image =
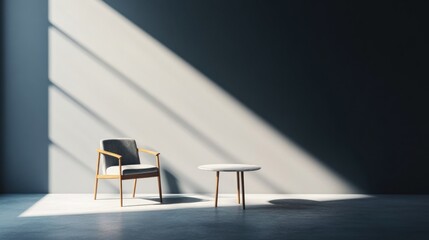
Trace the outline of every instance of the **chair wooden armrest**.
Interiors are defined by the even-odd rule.
[[[119,160],[120,160],[122,156],[118,154],[116,154],[112,152],[107,151],[99,149],[97,149],[97,153],[98,152],[102,154],[114,157],[118,159]]]
[[[139,153],[140,152],[144,152],[155,156],[159,156],[160,154],[159,152],[151,151],[152,150],[147,150],[142,148],[138,148]]]
[[[138,148],[139,153],[140,152],[144,152],[155,156],[156,160],[156,164],[159,169],[160,169],[160,161],[159,157],[160,153],[158,152],[153,151],[141,148]]]

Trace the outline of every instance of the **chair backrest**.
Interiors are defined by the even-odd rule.
[[[129,139],[121,138],[119,139],[104,139],[100,141],[100,148],[104,150],[118,154],[122,156],[121,161],[122,165],[136,164],[140,164],[140,161],[137,147],[135,139]],[[116,166],[120,164],[117,159],[113,157],[109,156],[103,156],[102,161],[102,169],[104,173],[107,168],[111,166]]]

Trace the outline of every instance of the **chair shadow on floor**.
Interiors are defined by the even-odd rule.
[[[189,203],[193,203],[207,201],[207,200],[202,199],[194,197],[178,196],[165,196],[164,195],[162,204],[159,202],[159,198],[154,196],[155,197],[140,197],[136,196],[135,199],[148,200],[154,202],[152,203],[130,204],[125,204],[124,207],[133,207],[149,205],[164,205],[176,204]]]

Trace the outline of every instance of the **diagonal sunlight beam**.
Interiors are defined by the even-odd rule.
[[[213,180],[211,176],[196,169],[197,165],[216,162],[221,163],[233,162],[258,164],[262,166],[262,171],[250,174],[246,181],[249,186],[248,192],[267,193],[352,193],[359,191],[320,163],[320,162],[277,131],[187,63],[103,2],[96,0],[50,0],[49,5],[49,18],[52,25],[60,30],[50,29],[49,44],[49,74],[50,80],[122,132],[142,143],[154,147],[165,155],[169,160],[167,164],[177,179],[189,176],[206,192],[211,192]],[[98,139],[104,135],[93,134],[84,140],[92,149],[97,147]],[[192,190],[185,183],[182,187],[185,192]],[[224,186],[226,190],[233,190],[233,186]],[[148,95],[153,97],[157,104],[148,99]],[[51,127],[49,131],[57,131]]]
[[[62,38],[67,41],[84,54],[89,58],[92,58],[100,66],[117,78],[121,79],[124,83],[130,87],[130,91],[136,91],[153,105],[156,105],[160,111],[162,111],[166,118],[174,119],[174,124],[179,125],[190,133],[201,142],[208,146],[219,155],[219,158],[225,159],[235,163],[239,163],[240,159],[235,159],[231,154],[227,152],[209,138],[201,133],[192,126],[190,125],[173,111],[164,105],[146,91],[135,84],[123,74],[95,55],[83,46],[54,26],[52,26],[50,30],[52,36],[58,35],[62,35]],[[116,136],[127,136],[124,133],[111,124],[105,119],[100,117],[81,103],[57,86],[58,90],[62,91],[63,94],[70,98],[74,99],[74,102],[79,104],[88,114],[93,116],[101,123],[108,126],[113,130],[117,132]],[[269,185],[271,189],[277,192],[282,192],[281,188],[277,187],[270,183],[261,175],[259,179]],[[53,40],[57,38],[52,37]],[[56,79],[54,76],[54,82]]]

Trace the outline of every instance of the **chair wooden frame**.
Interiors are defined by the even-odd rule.
[[[94,193],[94,199],[95,201],[97,196],[98,182],[99,179],[119,179],[120,199],[120,206],[123,207],[123,202],[122,181],[125,180],[134,179],[133,197],[135,197],[136,186],[137,184],[137,179],[141,178],[158,177],[158,186],[160,202],[162,203],[162,197],[161,176],[160,159],[159,157],[160,153],[158,152],[147,150],[142,148],[138,148],[138,152],[142,152],[150,154],[155,156],[156,162],[156,167],[158,168],[158,172],[154,173],[132,174],[122,175],[122,165],[121,160],[122,156],[118,154],[111,152],[99,149],[97,149],[98,155],[96,170],[95,184]],[[110,156],[116,158],[118,161],[119,171],[120,175],[115,175],[99,174],[99,171],[101,154]]]

